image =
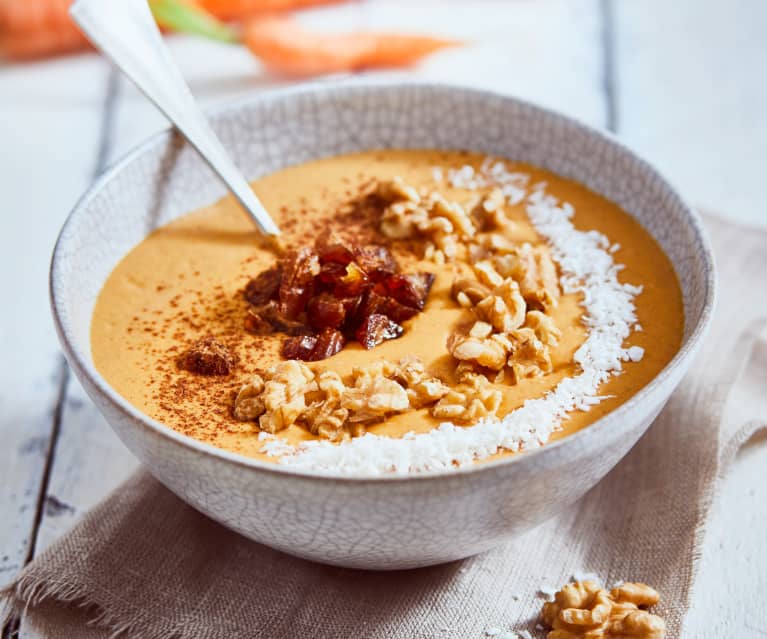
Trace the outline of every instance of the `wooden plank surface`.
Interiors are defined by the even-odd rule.
[[[759,41],[757,24],[766,14],[760,0],[681,2],[588,0],[452,3],[449,9],[436,0],[360,2],[304,13],[305,22],[333,29],[367,27],[424,30],[465,39],[470,46],[434,58],[409,75],[509,92],[563,111],[597,126],[617,125],[618,133],[668,171],[695,202],[733,204],[724,212],[741,219],[760,220],[764,190],[750,168],[767,141],[764,93],[746,82],[750,70],[767,68],[767,46]],[[105,66],[93,55],[48,63],[0,68],[0,95],[13,97],[0,103],[0,139],[14,141],[14,162],[0,160],[13,179],[0,192],[2,208],[38,210],[44,224],[33,224],[31,216],[12,230],[8,247],[22,247],[31,267],[7,292],[26,295],[12,321],[0,320],[2,335],[22,342],[31,373],[0,381],[13,383],[14,395],[0,395],[3,434],[8,430],[14,450],[0,448],[0,519],[13,521],[8,530],[0,527],[0,582],[11,577],[33,547],[39,552],[66,531],[73,521],[128,474],[134,463],[74,382],[58,403],[63,387],[44,291],[48,252],[64,213],[87,182],[99,155],[110,163],[148,135],[165,127],[165,122],[127,82],[120,85],[106,138],[102,127],[107,86]],[[767,507],[758,472],[767,460],[767,447],[755,444],[745,453],[725,485],[707,543],[690,627],[694,637],[749,636],[742,611],[742,581],[764,586],[767,563],[762,547]],[[267,74],[244,50],[176,37],[170,44],[196,96],[208,107],[250,92],[285,84],[285,80]],[[713,91],[702,69],[715,69],[715,76],[747,59],[726,82],[728,91]],[[718,120],[734,108],[741,116],[738,124]],[[0,267],[16,265],[12,252],[2,251]],[[752,158],[753,162],[744,172],[732,157]],[[719,157],[700,151],[710,146],[725,150]],[[35,251],[26,250],[31,238],[40,233]],[[765,611],[764,602],[753,601],[751,611]],[[37,188],[41,176],[49,183],[46,189]],[[37,636],[23,626],[21,637]],[[730,587],[719,587],[724,573]],[[705,136],[696,123],[706,121]],[[34,120],[36,128],[18,126]],[[737,560],[745,554],[751,565]],[[706,47],[714,37],[718,47]],[[724,632],[738,627],[740,634]]]
[[[0,235],[0,297],[3,301],[3,313],[0,322],[0,340],[5,346],[0,376],[0,428],[3,444],[0,448],[0,520],[7,524],[0,527],[0,585],[10,580],[27,559],[33,543],[33,530],[40,513],[40,502],[58,402],[66,382],[66,372],[53,331],[48,307],[47,280],[49,257],[55,238],[69,209],[93,177],[100,125],[98,117],[107,65],[90,55],[53,62],[5,68],[0,74],[0,137],[2,165],[0,208],[3,213],[3,231]]]

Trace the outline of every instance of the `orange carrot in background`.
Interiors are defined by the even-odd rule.
[[[89,47],[88,42],[72,21],[67,13],[72,0],[0,0],[0,57],[15,60],[36,58],[81,50]]]
[[[310,31],[302,27],[289,18],[277,17],[267,17],[247,21],[242,36],[245,44],[267,67],[282,73],[298,76],[305,76],[383,67],[409,66],[435,51],[460,44],[456,41],[420,35],[406,35],[387,33],[361,32],[341,34],[327,34]]]
[[[200,6],[218,18],[225,20],[239,20],[256,14],[281,12],[343,2],[349,0],[197,0]]]
[[[158,23],[165,30],[187,33],[222,42],[244,44],[270,69],[297,77],[372,68],[409,66],[429,54],[458,43],[454,41],[426,36],[388,33],[359,32],[342,34],[324,34],[305,29],[289,18],[271,15],[247,20],[243,29],[221,22],[217,15],[233,16],[254,11],[279,10],[315,5],[340,0],[147,0]],[[16,60],[36,58],[81,50],[90,46],[75,25],[67,12],[73,0],[0,0],[0,58]]]

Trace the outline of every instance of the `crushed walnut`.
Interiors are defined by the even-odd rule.
[[[226,347],[212,336],[207,336],[197,341],[176,360],[179,368],[198,374],[213,376],[221,376],[228,375],[236,365],[237,359]]]
[[[399,178],[377,184],[376,195],[384,204],[380,222],[381,233],[395,240],[417,238],[426,239],[425,257],[440,263],[461,259],[471,262],[474,277],[460,276],[453,283],[451,294],[458,305],[472,311],[477,320],[469,327],[463,327],[449,337],[446,349],[463,366],[473,366],[474,372],[488,374],[495,382],[506,379],[515,384],[526,378],[536,377],[552,371],[551,349],[557,345],[561,334],[548,312],[556,307],[560,294],[557,270],[548,247],[514,242],[504,233],[515,224],[506,214],[506,202],[502,191],[497,188],[480,197],[467,214],[460,204],[448,201],[438,193],[423,195]],[[451,407],[445,413],[459,410]]]
[[[255,375],[240,391],[235,399],[234,416],[241,421],[257,421],[261,431],[276,433],[294,424],[304,426],[314,434],[334,442],[364,433],[366,425],[380,421],[391,415],[434,404],[450,393],[450,388],[439,379],[427,373],[423,364],[418,358],[411,356],[403,359],[397,364],[382,360],[363,367],[355,368],[348,383],[333,371],[321,371],[315,374],[307,365],[297,360],[289,360],[279,364],[264,375]],[[483,395],[483,400],[491,406],[493,402]]]
[[[659,600],[659,595],[653,588],[641,583],[625,583],[608,592],[594,581],[588,580],[568,584],[556,593],[554,600],[544,604],[542,612],[543,621],[550,629],[546,639],[663,639],[666,635],[666,627],[663,619],[643,609],[656,604]]]

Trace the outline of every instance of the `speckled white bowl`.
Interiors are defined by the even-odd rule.
[[[116,263],[153,228],[223,196],[221,184],[193,150],[170,131],[156,136],[128,155],[96,182],[71,213],[62,231],[52,259],[51,292],[55,324],[71,367],[117,434],[159,480],[194,507],[249,538],[297,556],[346,567],[394,569],[431,565],[476,554],[546,519],[590,489],[625,455],[652,422],[686,371],[710,321],[714,292],[713,256],[698,217],[655,170],[609,136],[557,114],[515,99],[469,89],[423,84],[349,83],[303,87],[257,95],[214,113],[213,125],[241,168],[251,180],[282,167],[329,155],[383,147],[460,148],[530,162],[577,180],[622,206],[648,229],[671,258],[682,285],[686,318],[684,345],[671,363],[636,396],[583,431],[516,458],[451,471],[407,477],[363,478],[324,476],[254,461],[188,438],[141,414],[114,391],[93,366],[88,330],[97,293]]]

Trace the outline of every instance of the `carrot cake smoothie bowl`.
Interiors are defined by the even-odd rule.
[[[69,218],[54,255],[51,290],[57,327],[74,370],[119,435],[160,480],[199,510],[254,539],[296,555],[348,567],[403,568],[434,564],[482,551],[554,514],[594,485],[641,436],[683,375],[709,318],[713,295],[711,254],[697,218],[652,169],[618,144],[565,118],[511,99],[463,89],[413,85],[342,85],[272,94],[229,108],[214,120],[282,233],[277,243],[262,238],[232,196],[217,200],[218,186],[192,151],[167,134],[148,143],[102,179]]]

